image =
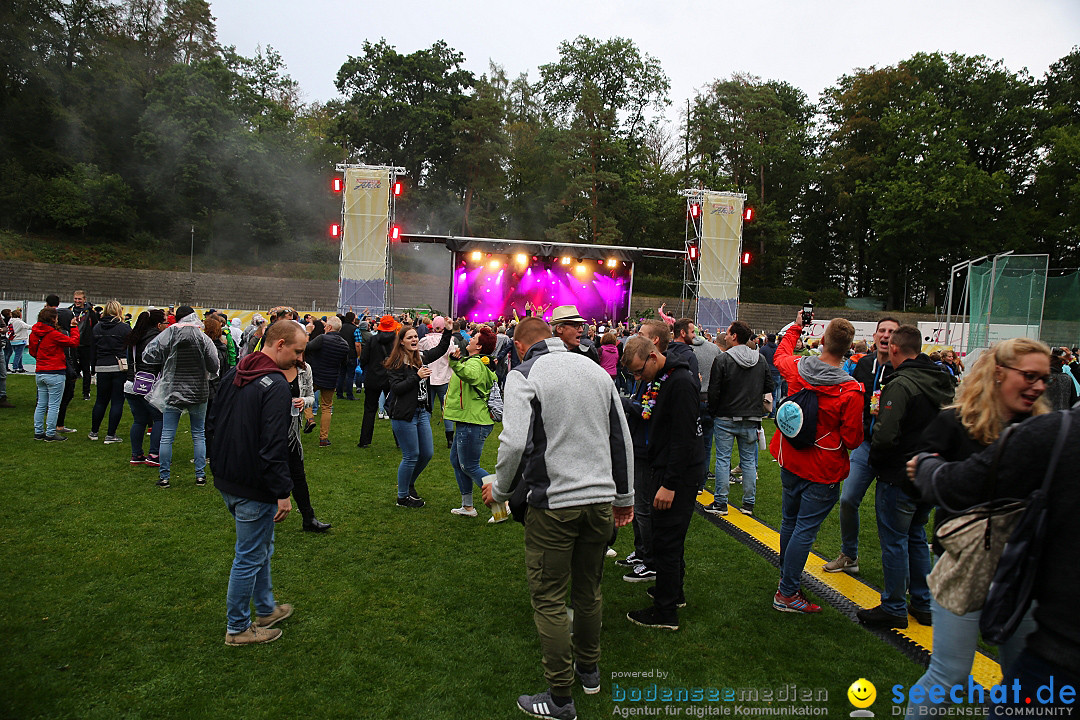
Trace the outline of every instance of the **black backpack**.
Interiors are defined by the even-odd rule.
[[[796,449],[804,449],[813,446],[817,439],[818,403],[818,396],[812,388],[805,388],[782,400],[776,411],[775,425]]]

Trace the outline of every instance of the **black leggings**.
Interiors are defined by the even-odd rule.
[[[115,436],[123,414],[124,404],[124,395],[123,390],[126,379],[126,373],[122,371],[115,372],[98,372],[97,391],[96,401],[92,413],[92,432],[98,433],[107,407],[111,406],[109,416],[107,436]]]
[[[289,461],[290,472],[293,483],[293,496],[303,519],[307,521],[313,519],[315,515],[311,504],[310,497],[303,460],[300,452],[290,447]]]

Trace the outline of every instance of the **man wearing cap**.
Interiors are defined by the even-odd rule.
[[[364,413],[360,438],[357,447],[366,448],[371,444],[374,428],[374,424],[379,405],[380,394],[389,388],[386,370],[383,364],[392,349],[397,329],[401,327],[391,315],[383,315],[375,329],[376,333],[362,349],[360,362],[364,372]]]
[[[590,341],[582,339],[583,328],[586,322],[574,305],[563,305],[555,308],[552,314],[553,335],[561,339],[565,345],[568,352],[585,356],[599,365],[600,361],[598,353]]]

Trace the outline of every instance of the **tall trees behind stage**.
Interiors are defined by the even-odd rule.
[[[336,72],[337,99],[306,104],[281,55],[268,46],[247,57],[219,44],[208,0],[12,0],[0,6],[0,222],[13,230],[186,251],[194,230],[197,252],[217,257],[337,259],[325,229],[340,207],[327,182],[337,161],[406,166],[408,190],[399,205],[399,222],[407,232],[682,248],[686,226],[685,187],[744,192],[758,215],[744,230],[744,247],[752,258],[743,275],[744,287],[789,286],[884,298],[890,308],[940,304],[951,263],[1002,250],[1049,252],[1052,267],[1080,267],[1080,49],[1075,49],[1037,79],[982,56],[919,54],[890,66],[852,70],[814,99],[785,81],[742,72],[694,79],[695,97],[671,99],[669,79],[658,61],[626,38],[577,37],[561,43],[535,72],[510,77],[495,59],[482,74],[466,70],[466,58],[445,41],[405,54],[383,40],[362,41]],[[666,276],[676,293],[682,266],[659,260],[638,272]]]
[[[13,0],[0,5],[3,39],[0,43],[0,223],[21,232],[70,234],[87,242],[120,241],[137,248],[187,249],[194,236],[196,252],[236,258],[282,256],[296,252],[299,240],[320,236],[339,203],[327,191],[327,170],[342,154],[324,135],[323,107],[301,105],[297,84],[288,77],[282,57],[271,47],[261,48],[250,59],[219,45],[209,4],[204,0]],[[325,259],[336,258],[337,248],[326,248]]]

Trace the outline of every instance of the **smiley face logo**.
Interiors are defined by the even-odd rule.
[[[876,688],[871,682],[864,678],[859,678],[849,687],[847,692],[848,698],[852,705],[857,708],[864,709],[873,704],[876,698]]]

